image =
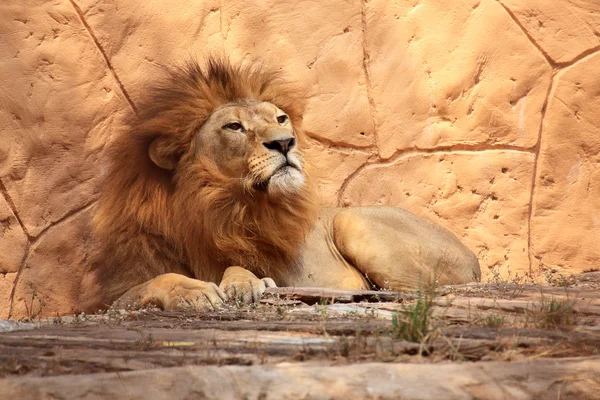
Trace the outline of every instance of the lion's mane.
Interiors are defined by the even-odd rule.
[[[168,70],[167,78],[151,91],[107,152],[111,167],[105,178],[104,185],[94,221],[96,233],[104,245],[104,256],[96,277],[107,282],[103,291],[103,302],[110,302],[133,286],[162,273],[177,272],[199,279],[218,283],[226,267],[240,265],[260,275],[273,277],[277,281],[284,281],[287,274],[293,274],[305,237],[312,228],[317,214],[315,196],[310,183],[294,196],[272,199],[262,192],[249,190],[239,180],[225,176],[212,163],[194,159],[195,136],[215,108],[228,103],[252,99],[272,102],[288,114],[302,140],[300,129],[302,114],[301,102],[293,89],[275,74],[256,67],[234,66],[226,60],[210,58],[204,70],[197,62],[190,62],[183,67]],[[149,146],[156,138],[161,138],[164,151],[176,156],[179,161],[173,172],[160,168],[149,158]]]

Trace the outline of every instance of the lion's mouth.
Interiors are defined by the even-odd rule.
[[[255,190],[262,191],[266,191],[272,178],[278,175],[288,174],[291,169],[301,172],[300,168],[296,164],[289,161],[286,161],[271,174],[267,179],[260,181],[255,182],[253,186]]]
[[[266,191],[271,178],[270,177],[266,180],[260,181],[254,183],[253,188],[258,191]]]

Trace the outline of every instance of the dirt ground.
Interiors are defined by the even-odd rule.
[[[134,311],[112,310],[100,315],[83,315],[15,323],[0,323],[0,396],[27,388],[32,396],[42,396],[35,387],[47,389],[62,376],[108,377],[112,374],[154,373],[180,367],[237,366],[252,368],[277,368],[290,365],[305,370],[322,368],[369,367],[382,364],[389,368],[409,365],[427,365],[433,377],[438,365],[444,371],[448,364],[471,368],[499,365],[505,370],[511,366],[532,371],[534,365],[547,373],[562,360],[569,362],[586,362],[590,371],[600,365],[600,272],[592,272],[543,285],[507,283],[466,285],[438,288],[417,293],[367,292],[348,292],[319,289],[271,289],[260,304],[251,306],[231,304],[222,310],[209,312],[170,312],[152,309]],[[548,384],[547,392],[523,389],[530,399],[542,393],[577,398],[593,398],[595,392],[600,397],[600,378],[592,377],[568,390]],[[557,374],[556,381],[568,382],[564,376]],[[333,396],[317,397],[307,395],[303,398],[338,398]],[[479,398],[495,398],[480,393]]]

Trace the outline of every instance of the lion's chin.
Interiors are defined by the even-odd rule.
[[[294,167],[289,165],[281,168],[274,173],[269,180],[266,187],[267,192],[270,196],[277,197],[291,195],[298,193],[305,183],[305,178],[301,171]]]

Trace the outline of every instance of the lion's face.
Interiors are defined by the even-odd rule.
[[[305,183],[303,167],[303,159],[297,145],[297,139],[292,122],[286,113],[270,102],[252,101],[232,103],[216,108],[195,136],[195,158],[199,161],[211,160],[223,173],[233,178],[239,178],[242,184],[254,190],[265,191],[272,196],[276,196],[296,193]]]

